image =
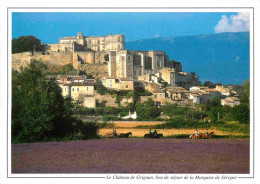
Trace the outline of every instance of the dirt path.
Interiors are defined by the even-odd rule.
[[[180,134],[193,134],[195,133],[195,129],[157,129],[157,132],[164,135],[164,136],[168,136]],[[118,134],[132,132],[132,135],[136,137],[143,137],[145,133],[146,134],[149,133],[149,129],[128,128],[127,127],[123,128],[120,128],[116,129],[116,130]],[[209,132],[214,131],[215,134],[218,135],[230,135],[230,133],[229,132],[225,132],[215,129],[209,129]],[[102,129],[99,131],[99,135],[104,136],[108,133],[112,132],[113,127],[108,129]],[[201,133],[205,133],[206,131],[206,129],[198,129],[198,132]],[[232,135],[244,135],[241,133],[232,133]],[[154,130],[155,129],[151,130],[154,131]]]

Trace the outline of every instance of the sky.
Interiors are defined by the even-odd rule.
[[[230,13],[224,12],[211,13],[191,12],[187,13],[183,12],[164,12],[166,13],[158,12],[137,13],[135,12],[100,12],[96,13],[92,12],[83,12],[79,13],[65,12],[54,13],[50,12],[14,12],[12,15],[12,38],[17,38],[21,36],[33,35],[40,39],[43,43],[58,43],[60,38],[68,36],[76,36],[78,32],[82,32],[84,36],[104,36],[110,34],[125,34],[126,41],[132,41],[142,39],[160,37],[185,36],[187,35],[210,34],[225,32],[240,32],[249,31],[249,13],[228,12]]]

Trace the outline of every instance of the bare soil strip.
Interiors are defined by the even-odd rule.
[[[195,129],[157,129],[157,133],[162,134],[164,135],[162,136],[168,136],[182,134],[193,134],[195,133]],[[118,127],[116,130],[118,134],[132,132],[132,136],[137,137],[144,137],[145,134],[149,133],[149,129],[128,128],[122,128]],[[213,132],[217,135],[230,135],[230,133],[229,132],[225,132],[215,129],[209,129],[209,132],[215,131]],[[108,128],[110,129],[102,129],[99,131],[99,135],[104,136],[108,133],[111,133],[113,128]],[[201,133],[205,133],[206,131],[206,129],[198,129],[198,132]],[[244,135],[241,133],[232,133],[232,135]],[[154,129],[151,130],[154,131]]]

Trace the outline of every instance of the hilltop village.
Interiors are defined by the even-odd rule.
[[[125,35],[108,35],[104,37],[96,36],[85,36],[79,32],[76,37],[68,37],[60,38],[58,44],[45,44],[43,52],[27,52],[12,54],[12,68],[19,71],[20,66],[25,66],[32,60],[40,60],[47,64],[53,70],[68,65],[72,65],[74,69],[78,71],[76,75],[50,75],[49,78],[55,78],[62,90],[63,97],[70,97],[74,102],[78,102],[81,106],[89,108],[95,108],[100,104],[109,107],[114,107],[125,106],[136,101],[143,103],[151,98],[157,106],[163,106],[167,104],[177,104],[183,106],[192,106],[195,104],[204,104],[215,96],[220,97],[222,105],[228,105],[232,107],[241,103],[232,88],[218,85],[214,88],[203,87],[197,75],[193,72],[189,73],[182,70],[182,66],[180,62],[170,60],[164,51],[147,51],[125,50]],[[122,91],[127,92],[134,91],[141,92],[136,98],[128,95],[123,96],[120,100],[112,93],[99,93],[97,87],[100,88],[100,84],[106,89],[112,91]],[[129,113],[129,117],[137,117],[136,113],[132,114]]]

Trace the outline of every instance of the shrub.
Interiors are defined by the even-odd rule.
[[[81,127],[80,132],[82,133],[83,137],[83,139],[88,139],[99,138],[98,134],[99,128],[100,130],[98,123],[96,122],[84,122],[83,126]]]
[[[212,125],[210,123],[206,122],[199,121],[185,120],[182,118],[173,118],[175,119],[171,119],[170,121],[163,124],[156,125],[156,128],[177,128],[175,129],[184,128],[208,128]]]
[[[235,121],[239,121],[241,123],[249,123],[250,117],[249,104],[245,103],[241,103],[241,104],[234,107],[233,107],[231,112],[232,114],[232,116]]]
[[[107,122],[103,122],[98,124],[99,128],[99,129],[106,128],[115,128],[115,124],[110,122],[109,123]]]
[[[98,106],[95,110],[96,115],[103,115],[104,113],[104,108],[99,107]]]

